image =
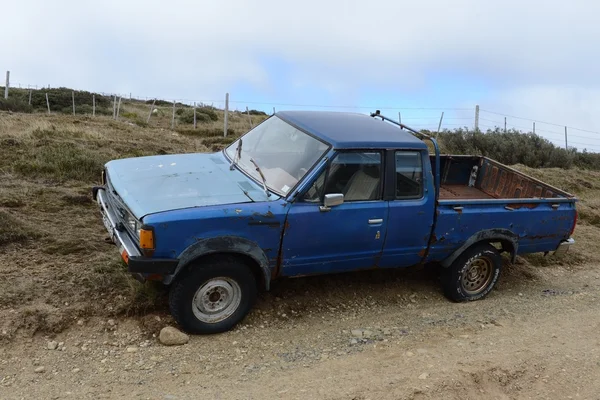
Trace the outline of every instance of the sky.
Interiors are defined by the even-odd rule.
[[[564,126],[568,126],[569,145],[600,152],[600,50],[600,2],[589,0],[500,0],[394,0],[374,2],[350,0],[307,0],[292,2],[269,0],[186,1],[126,0],[18,0],[2,4],[3,21],[0,25],[0,70],[10,70],[12,85],[64,86],[84,90],[190,102],[197,101],[223,107],[226,91],[230,94],[231,109],[316,109],[368,112],[378,108],[389,117],[398,118],[399,111],[403,122],[418,128],[437,129],[441,113],[445,112],[442,128],[473,127],[476,105],[480,105],[480,128],[504,127],[505,116],[508,128],[531,130],[535,120],[537,133],[564,147]]]

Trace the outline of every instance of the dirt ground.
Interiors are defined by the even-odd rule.
[[[583,171],[525,170],[581,197],[581,221],[576,232],[577,248],[560,259],[535,255],[505,265],[497,289],[485,300],[467,304],[454,304],[444,299],[435,275],[426,269],[376,271],[281,281],[268,293],[262,294],[250,315],[231,332],[209,336],[194,336],[186,346],[163,347],[156,337],[162,327],[173,324],[166,307],[165,292],[156,286],[139,284],[127,276],[114,247],[103,242],[105,234],[94,205],[89,199],[89,187],[94,184],[95,168],[108,157],[208,149],[201,138],[161,129],[116,125],[112,122],[81,119],[75,124],[61,117],[0,116],[0,216],[0,399],[271,399],[600,399],[600,256],[596,252],[600,221],[600,173]],[[69,161],[74,157],[83,167],[74,175]],[[43,146],[51,146],[53,152],[36,157]],[[58,157],[67,148],[69,157]]]
[[[525,264],[507,268],[499,287],[486,300],[468,304],[451,304],[441,296],[435,280],[423,272],[364,274],[295,280],[281,283],[274,293],[262,296],[256,309],[244,323],[233,331],[221,335],[192,337],[189,343],[180,347],[164,347],[136,319],[124,318],[113,321],[96,318],[84,320],[57,335],[41,335],[15,341],[0,349],[0,391],[2,399],[94,399],[98,398],[177,399],[213,398],[218,399],[316,398],[333,399],[598,399],[600,395],[600,273],[595,265],[584,265],[575,270],[558,266],[546,267],[532,275]],[[62,343],[57,350],[48,350],[49,340]],[[155,320],[168,318],[160,313],[145,317]]]

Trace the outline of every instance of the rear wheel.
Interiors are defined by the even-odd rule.
[[[468,249],[455,260],[450,267],[446,268],[442,273],[442,284],[445,295],[450,299],[457,302],[478,300],[488,295],[493,289],[498,279],[501,270],[502,262],[502,257],[496,248],[488,243],[474,246]]]
[[[256,279],[249,267],[235,258],[221,257],[212,259],[208,262],[192,265],[186,272],[181,274],[170,290],[169,303],[172,315],[185,331],[192,333],[219,333],[229,330],[245,317],[254,303],[257,293]]]

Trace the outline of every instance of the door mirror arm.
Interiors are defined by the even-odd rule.
[[[322,206],[320,206],[320,210],[321,212],[325,212],[330,211],[332,207],[340,205],[344,202],[344,195],[341,193],[335,193],[333,194],[326,194],[324,197],[324,201]]]

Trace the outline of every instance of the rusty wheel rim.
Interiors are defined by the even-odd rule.
[[[472,260],[464,270],[461,279],[463,290],[469,295],[477,295],[484,291],[487,287],[492,279],[493,272],[492,261],[488,258],[483,256]]]

